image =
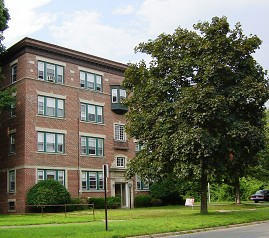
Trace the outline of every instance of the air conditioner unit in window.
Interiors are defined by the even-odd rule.
[[[54,76],[47,76],[47,80],[53,82],[54,80]]]

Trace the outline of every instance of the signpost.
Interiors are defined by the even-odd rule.
[[[108,164],[104,164],[103,167],[103,176],[104,182],[105,198],[105,217],[106,231],[108,230],[108,226],[107,213],[107,178],[109,173],[108,172]]]
[[[194,202],[194,198],[187,198],[185,204],[185,206],[191,206],[193,210]]]

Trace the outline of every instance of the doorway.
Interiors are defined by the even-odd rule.
[[[121,207],[127,207],[126,200],[126,183],[115,183],[115,195],[116,197],[120,197],[121,199]]]

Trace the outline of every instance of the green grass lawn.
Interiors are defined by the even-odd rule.
[[[95,219],[90,212],[78,212],[68,213],[66,218],[63,213],[51,214],[44,214],[43,218],[41,214],[23,215],[0,215],[0,238],[17,238],[28,237],[51,238],[70,237],[74,238],[79,237],[114,237],[124,237],[148,234],[183,231],[202,228],[224,226],[235,224],[252,222],[254,221],[269,220],[269,203],[255,204],[246,203],[239,206],[228,204],[209,204],[209,213],[206,215],[201,215],[199,206],[193,208],[189,207],[179,206],[159,207],[127,210],[123,209],[111,210],[108,211],[108,231],[105,231],[104,210],[95,210]]]

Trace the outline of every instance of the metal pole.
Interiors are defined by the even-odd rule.
[[[211,197],[210,192],[210,184],[208,182],[208,200],[210,204],[211,200],[211,198],[210,195]]]
[[[107,212],[107,170],[106,166],[108,165],[104,165],[104,181],[105,197],[105,215],[106,231],[108,230]]]

